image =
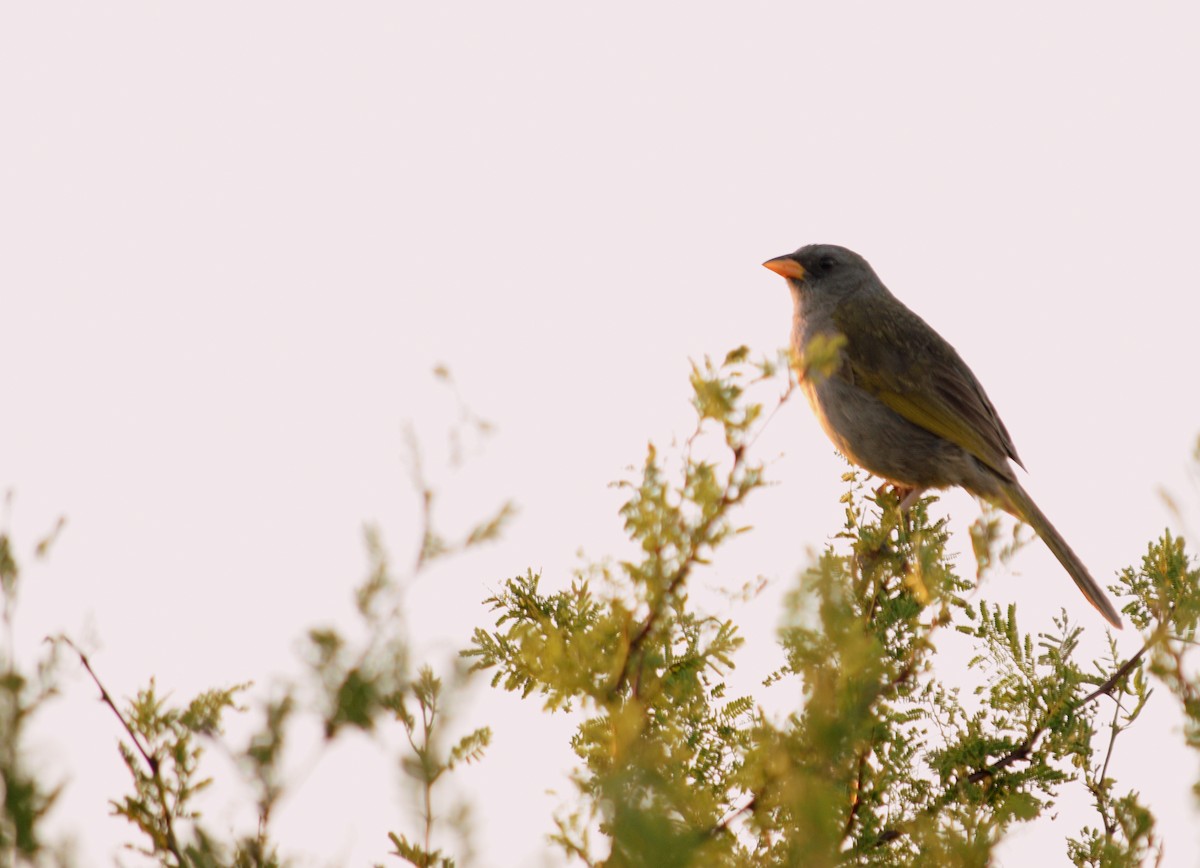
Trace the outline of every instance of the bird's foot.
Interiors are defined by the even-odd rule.
[[[877,497],[882,497],[890,487],[892,493],[898,498],[898,509],[901,514],[906,513],[916,502],[926,489],[926,488],[905,486],[897,483],[886,482],[875,490]]]
[[[909,488],[897,486],[896,491],[898,495],[902,495],[898,507],[901,513],[906,513],[917,501],[926,489],[918,487]]]

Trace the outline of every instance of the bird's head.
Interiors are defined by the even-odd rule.
[[[763,262],[765,267],[786,278],[793,291],[804,296],[835,302],[851,293],[880,284],[871,266],[858,254],[844,247],[828,244],[813,244],[802,247],[794,252]]]

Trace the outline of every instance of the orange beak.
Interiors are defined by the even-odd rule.
[[[763,266],[776,273],[786,278],[801,281],[805,278],[806,272],[803,266],[790,256],[780,256],[763,263]]]

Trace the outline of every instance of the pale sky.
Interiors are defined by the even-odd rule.
[[[864,254],[890,288],[957,347],[989,391],[1029,469],[1028,488],[1104,585],[1171,522],[1156,491],[1166,486],[1195,514],[1200,500],[1185,471],[1200,426],[1195,339],[1200,314],[1194,258],[1200,230],[1200,13],[1193,4],[1009,3],[992,13],[960,3],[510,4],[48,3],[0,5],[0,394],[0,487],[16,492],[10,525],[26,552],[60,514],[69,522],[48,563],[28,566],[17,618],[22,659],[31,661],[42,636],[64,630],[87,644],[112,693],[128,697],[151,677],[181,701],[201,689],[297,671],[296,639],[316,623],[349,624],[350,591],[363,575],[362,523],[377,522],[399,563],[411,557],[416,514],[401,455],[407,419],[436,445],[454,410],[428,376],[435,363],[450,366],[464,398],[499,431],[460,473],[441,473],[444,524],[453,531],[512,497],[522,511],[503,543],[431,571],[412,591],[409,612],[416,646],[440,666],[489,618],[480,601],[510,575],[539,568],[554,588],[581,562],[620,550],[619,493],[605,486],[643,458],[645,444],[688,435],[688,360],[744,344],[770,354],[786,343],[791,304],[783,281],[759,263],[809,242],[842,243]],[[790,402],[758,445],[778,485],[754,497],[741,518],[757,527],[698,581],[711,589],[766,575],[772,589],[732,615],[752,640],[738,662],[749,689],[779,662],[772,640],[781,595],[841,522],[842,464],[800,400]],[[545,718],[536,705],[484,690],[462,714],[464,727],[492,722],[497,734],[487,760],[465,773],[476,811],[480,866],[541,866],[557,791],[568,793],[570,720]],[[362,865],[387,860],[386,832],[415,829],[386,756],[358,740],[322,758],[281,811],[275,832],[303,865]],[[71,666],[64,696],[34,723],[35,761],[66,788],[54,824],[76,836],[81,865],[110,865],[133,829],[107,812],[127,784],[115,748],[119,727]],[[1160,692],[1144,720],[1119,740],[1111,773],[1156,810],[1171,866],[1194,864],[1196,756],[1185,751],[1170,700]],[[1019,601],[1026,629],[1042,629],[1066,605],[1099,645],[1103,624],[1040,544],[988,582],[988,598]],[[1095,819],[1080,786],[1061,802],[1058,821],[1018,831],[1001,852],[1004,865],[1066,863],[1062,839]],[[961,491],[941,500],[961,547],[979,507]],[[208,808],[218,831],[241,819],[224,807],[236,790]],[[967,662],[944,654],[947,673]]]

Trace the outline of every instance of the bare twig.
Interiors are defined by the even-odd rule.
[[[757,801],[757,796],[752,796],[745,803],[729,812],[723,819],[710,830],[709,837],[715,837],[721,834],[729,832],[732,824],[736,819],[743,815],[752,811],[756,807]]]
[[[1037,739],[1044,731],[1045,727],[1039,726],[1019,745],[1013,750],[995,762],[966,776],[965,781],[972,783],[978,783],[993,776],[1008,766],[1016,762],[1026,760],[1032,751]]]
[[[1111,695],[1112,690],[1119,684],[1126,675],[1136,667],[1144,655],[1167,635],[1169,623],[1165,620],[1160,620],[1159,624],[1136,653],[1120,667],[1103,683],[1079,702],[1080,708],[1102,695]]]
[[[106,704],[117,718],[149,768],[162,808],[162,818],[164,825],[167,848],[178,861],[180,866],[188,865],[179,848],[173,824],[173,817],[168,804],[166,785],[161,776],[161,765],[157,757],[151,754],[134,731],[91,666],[87,656],[67,635],[61,634],[56,639],[67,645],[78,657],[100,692],[102,702]]]
[[[1114,704],[1113,718],[1110,725],[1110,737],[1105,757],[1098,780],[1090,788],[1097,801],[1097,809],[1101,816],[1104,825],[1106,838],[1111,840],[1116,830],[1114,822],[1106,809],[1109,800],[1104,792],[1104,781],[1107,776],[1107,770],[1114,751],[1116,737],[1120,731],[1118,720],[1121,709],[1119,696]]]

